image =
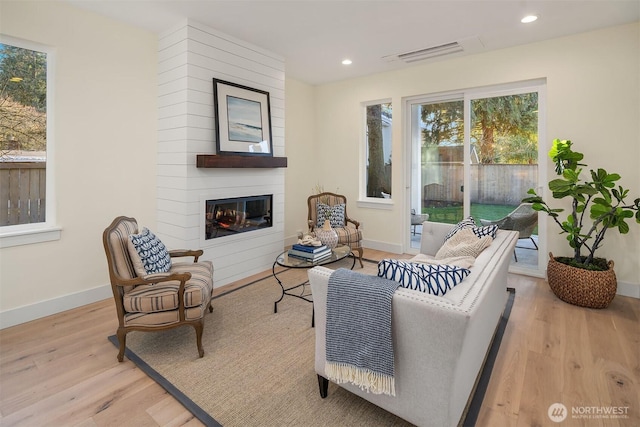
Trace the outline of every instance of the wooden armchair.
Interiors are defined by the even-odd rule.
[[[346,196],[328,192],[325,192],[309,196],[307,201],[308,207],[308,221],[309,231],[313,232],[316,227],[321,227],[325,220],[324,216],[318,217],[318,206],[322,204],[321,209],[327,209],[326,206],[334,208],[331,221],[332,227],[336,232],[338,236],[338,244],[350,246],[352,252],[357,252],[360,265],[363,267],[362,259],[363,253],[363,249],[361,245],[362,233],[359,229],[359,222],[348,217],[347,210],[347,201]]]
[[[117,312],[119,325],[116,333],[119,343],[118,362],[123,360],[126,343],[126,334],[130,331],[153,331],[164,330],[184,325],[190,325],[195,328],[199,358],[203,357],[202,338],[206,309],[212,312],[211,300],[213,289],[213,264],[209,261],[197,261],[202,254],[202,250],[189,250],[167,251],[171,258],[170,269],[163,273],[146,274],[145,267],[132,251],[137,251],[131,244],[130,235],[139,235],[137,221],[133,218],[119,216],[103,231],[103,243],[107,260],[110,279]],[[193,257],[193,262],[173,262],[174,257]]]

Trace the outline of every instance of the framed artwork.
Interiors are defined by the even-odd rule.
[[[213,78],[214,98],[214,111],[216,131],[216,150],[219,155],[229,154],[240,155],[273,156],[272,147],[272,139],[270,115],[270,101],[268,92]]]

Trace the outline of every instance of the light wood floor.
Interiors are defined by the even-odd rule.
[[[508,285],[517,289],[515,302],[478,420],[478,426],[640,426],[640,300],[617,296],[610,307],[604,310],[594,310],[575,307],[558,300],[551,292],[544,280],[510,274]],[[106,338],[116,330],[115,309],[110,299],[0,331],[0,426],[200,426],[199,422],[159,386],[126,359],[121,364],[116,361],[116,349]],[[568,409],[568,417],[564,422],[555,424],[547,415],[549,405],[560,402]],[[386,254],[367,250],[364,256],[375,260]],[[626,418],[605,418],[601,413],[614,411]]]

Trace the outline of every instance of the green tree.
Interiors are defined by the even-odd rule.
[[[34,51],[4,44],[0,44],[0,81],[2,85],[2,95],[10,97],[15,101],[27,106],[33,107],[42,112],[46,111],[46,54],[41,52]]]
[[[448,102],[428,104],[423,105],[421,109],[421,118],[425,128],[422,133],[424,146],[437,145],[445,141],[462,144],[463,140],[463,101]]]
[[[0,151],[0,158],[10,150],[44,151],[46,147],[46,54],[0,43]]]
[[[384,164],[382,125],[382,104],[369,105],[366,109],[367,137],[368,151],[367,186],[367,197],[380,197],[383,190]]]
[[[500,162],[509,163],[516,162],[518,157],[524,157],[528,163],[531,157],[527,157],[526,151],[537,150],[537,143],[538,101],[537,93],[523,94],[479,99],[471,101],[471,140],[475,143],[481,163],[493,163]],[[422,105],[421,118],[424,126],[423,135],[423,142],[425,146],[432,145],[438,145],[444,142],[463,144],[463,129],[464,105],[463,100]],[[511,156],[516,152],[509,149],[499,153],[496,149],[496,142],[500,139],[506,143],[507,147],[518,148],[517,155]]]
[[[478,99],[471,102],[472,107],[471,116],[472,123],[471,128],[471,136],[476,142],[481,163],[496,163],[499,159],[495,147],[496,139],[500,136],[516,137],[521,136],[529,137],[533,133],[537,133],[538,114],[538,97],[536,92],[524,94]]]

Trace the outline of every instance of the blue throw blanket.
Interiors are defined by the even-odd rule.
[[[400,283],[375,276],[370,276],[344,269],[339,269],[330,275],[328,283],[326,333],[326,359],[325,372],[329,380],[339,384],[348,382],[357,385],[363,390],[377,394],[384,394],[395,396],[393,343],[391,332],[391,305],[393,295]]]

